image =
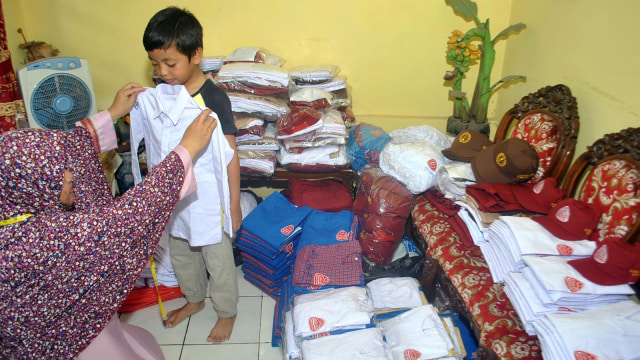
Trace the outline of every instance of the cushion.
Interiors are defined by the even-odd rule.
[[[528,141],[537,152],[539,156],[540,161],[536,175],[529,182],[536,182],[540,180],[545,172],[549,167],[556,154],[559,143],[559,139],[558,128],[554,116],[549,113],[536,110],[534,110],[525,114],[516,125],[510,137],[519,138]]]
[[[592,235],[591,240],[603,241],[606,237],[624,237],[629,231],[640,214],[640,170],[632,163],[620,158],[615,158],[600,163],[594,167],[585,180],[579,199],[588,202],[597,204],[604,210],[596,231]]]

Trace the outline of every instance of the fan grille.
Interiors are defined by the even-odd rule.
[[[75,122],[87,118],[90,114],[92,100],[90,90],[82,80],[71,74],[54,74],[46,77],[38,84],[32,94],[31,105],[31,110],[36,122],[43,128],[48,129],[53,129],[66,131],[74,128]]]

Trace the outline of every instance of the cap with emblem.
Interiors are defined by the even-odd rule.
[[[599,244],[592,256],[580,259],[570,260],[567,262],[573,267],[583,276],[587,279],[599,285],[618,285],[634,283],[640,279],[640,243],[628,243],[618,238],[613,237],[606,239]]]
[[[531,218],[545,227],[550,233],[559,238],[565,240],[583,240],[590,239],[592,234],[596,229],[602,214],[601,208],[596,205],[571,198],[560,200],[548,215]]]
[[[478,152],[493,144],[493,142],[484,134],[470,129],[463,131],[456,136],[450,147],[441,151],[443,155],[450,159],[465,162],[471,162]]]
[[[538,169],[539,157],[536,150],[525,140],[514,138],[510,138],[501,142],[489,146],[479,152],[471,161],[472,170],[477,182],[509,183],[516,182],[523,182],[532,178]]]

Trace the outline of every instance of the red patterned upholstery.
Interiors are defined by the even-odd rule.
[[[592,234],[592,239],[601,241],[608,237],[616,237],[623,238],[630,230],[633,224],[637,221],[640,210],[640,171],[636,164],[621,158],[611,158],[600,163],[591,173],[588,177],[581,193],[579,199],[592,203],[597,203],[604,211],[596,232]]]
[[[542,354],[537,337],[527,335],[511,303],[504,292],[502,284],[494,284],[487,264],[477,246],[466,247],[446,219],[447,215],[441,212],[423,195],[415,200],[411,215],[414,234],[418,240],[423,240],[426,251],[425,274],[429,268],[432,272],[423,277],[423,288],[428,296],[440,288],[452,302],[452,310],[461,313],[462,317],[468,320],[479,342],[479,349],[475,359],[542,359]],[[496,131],[494,142],[498,142],[510,137],[520,138],[528,141],[537,150],[540,160],[539,170],[532,181],[537,181],[552,176],[560,184],[573,157],[579,126],[576,100],[565,85],[557,85],[543,88],[526,96],[504,115]]]
[[[436,275],[440,284],[447,287],[446,280],[440,277],[445,276],[454,289],[448,289],[451,297],[456,297],[454,290],[462,300],[463,304],[454,310],[462,313],[474,321],[471,325],[482,347],[492,350],[500,359],[541,359],[540,345],[536,337],[529,336],[525,331],[514,309],[503,290],[503,285],[493,283],[489,270],[478,246],[466,247],[447,221],[444,214],[438,210],[422,195],[416,199],[412,212],[412,218],[418,234],[427,244],[427,254],[431,259],[435,259],[439,268]]]
[[[600,241],[609,236],[619,237],[629,242],[636,242],[640,236],[640,128],[629,128],[616,133],[608,134],[598,140],[575,160],[563,185],[569,196],[600,205],[604,211],[597,230],[594,234],[594,239]]]
[[[551,165],[554,158],[559,147],[560,136],[556,118],[553,114],[543,110],[533,110],[524,115],[520,121],[516,124],[511,137],[518,138],[528,141],[538,153],[539,159],[539,166],[535,176],[529,182],[537,182],[541,180]]]

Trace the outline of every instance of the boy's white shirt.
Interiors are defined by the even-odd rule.
[[[227,166],[233,158],[234,152],[227,142],[217,115],[212,113],[218,122],[207,147],[193,159],[193,167],[198,190],[178,201],[167,226],[167,230],[173,236],[187,239],[191,246],[202,246],[219,243],[222,239],[222,229],[231,236],[232,226],[230,208],[230,194],[228,180]],[[166,157],[179,144],[186,129],[193,120],[200,114],[204,107],[196,102],[182,85],[175,86],[160,84],[155,88],[150,88],[139,94],[135,105],[131,112],[131,142],[132,154],[136,154],[141,140],[145,139],[147,165],[150,171]],[[132,166],[135,183],[143,181],[139,168],[137,156],[132,156]],[[223,227],[219,226],[223,217]]]

